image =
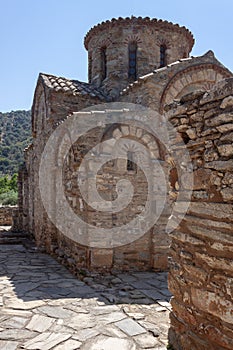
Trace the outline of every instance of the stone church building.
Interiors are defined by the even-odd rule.
[[[233,74],[217,60],[211,50],[199,57],[190,56],[194,41],[192,34],[184,27],[156,19],[131,17],[114,19],[102,23],[92,28],[85,37],[84,44],[88,52],[88,83],[41,73],[37,82],[32,109],[32,143],[25,151],[25,164],[19,172],[19,209],[14,218],[14,228],[29,232],[34,236],[37,244],[75,272],[83,269],[112,271],[145,270],[167,270],[167,259],[169,254],[169,288],[173,295],[169,340],[175,350],[233,350],[233,266],[232,262],[233,246],[233,144]],[[187,148],[192,165],[191,170],[194,180],[192,186],[186,180],[186,174],[182,179],[178,175],[178,168],[166,148],[153,133],[138,126],[128,126],[123,123],[96,124],[91,120],[95,126],[73,143],[63,163],[57,155],[65,145],[61,142],[50,149],[56,161],[51,168],[51,174],[43,173],[43,182],[47,184],[48,196],[53,198],[50,207],[57,221],[47,214],[40,189],[40,165],[42,159],[51,159],[49,152],[43,153],[50,139],[62,125],[79,116],[85,108],[96,106],[98,113],[111,117],[117,111],[105,108],[119,102],[123,106],[130,103],[153,111],[170,122],[178,133],[173,141],[179,156]],[[161,166],[166,182],[167,200],[156,223],[138,239],[108,248],[78,242],[70,235],[64,234],[57,224],[65,201],[69,204],[70,211],[97,230],[119,228],[119,231],[136,216],[140,216],[147,199],[147,194],[157,190],[149,187],[144,172],[137,165],[139,152],[123,143],[127,140],[136,141],[147,150],[144,167],[151,172],[156,161]],[[135,191],[129,206],[118,212],[101,212],[90,206],[88,201],[83,200],[82,194],[92,195],[89,185],[86,192],[81,192],[77,182],[78,170],[87,154],[104,141],[107,146],[101,152],[106,155],[119,141],[123,139],[119,154],[125,157],[108,161],[99,169],[96,178],[96,188],[106,203],[117,199],[116,187],[122,178],[129,180]],[[166,229],[175,201],[180,196],[180,206],[176,208],[179,217],[181,206],[187,202],[189,206],[185,215],[175,230],[168,235]],[[88,161],[87,175],[89,175],[99,153],[93,152]],[[57,179],[63,188],[64,202],[58,195]],[[68,218],[65,222],[68,228],[74,223]],[[156,204],[150,208],[155,215],[158,209]],[[156,185],[160,186],[161,178],[157,177]],[[187,190],[191,190],[191,197],[187,198]],[[77,224],[74,229],[79,233],[80,228]],[[52,187],[49,181],[54,178]],[[89,236],[88,230],[84,238]]]
[[[84,45],[88,53],[88,83],[43,73],[39,75],[35,91],[32,109],[32,143],[25,151],[25,165],[19,172],[19,209],[15,222],[15,226],[34,235],[37,244],[58,257],[71,267],[94,269],[146,270],[150,269],[165,270],[167,266],[167,256],[170,240],[165,231],[165,227],[170,211],[170,206],[166,207],[157,223],[142,237],[131,243],[110,249],[89,247],[75,242],[61,233],[49,219],[41,200],[39,188],[39,171],[40,159],[47,140],[53,131],[70,115],[87,107],[113,102],[132,103],[148,107],[162,115],[167,106],[180,99],[185,95],[198,91],[208,91],[218,82],[226,78],[232,77],[232,73],[217,60],[211,50],[199,57],[189,56],[195,42],[192,33],[184,27],[157,19],[131,17],[114,19],[94,26],[87,34],[84,40]],[[117,169],[110,163],[106,164],[100,176],[97,188],[108,201],[114,197],[114,187],[119,177],[124,176],[134,183],[138,190],[134,197],[132,206],[117,214],[103,215],[96,213],[87,204],[82,202],[78,187],[74,182],[75,173],[85,152],[103,140],[111,140],[115,138],[128,136],[141,142],[161,163],[170,181],[168,191],[176,195],[177,185],[175,171],[167,162],[167,155],[157,140],[141,129],[134,130],[118,124],[109,128],[99,128],[78,141],[72,149],[73,155],[72,161],[65,164],[64,175],[65,192],[73,211],[95,226],[113,227],[128,222],[132,217],[140,212],[140,206],[145,200],[146,180],[140,170],[135,171],[134,162],[130,159]],[[188,127],[181,127],[181,136],[185,143],[195,138],[193,130]],[[133,156],[129,151],[129,158]]]

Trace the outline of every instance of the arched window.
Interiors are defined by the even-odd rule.
[[[160,67],[163,67],[167,65],[167,59],[166,55],[167,57],[166,50],[167,52],[167,48],[164,44],[160,46]]]
[[[130,43],[129,42],[128,51],[129,60],[128,77],[129,79],[134,81],[137,80],[137,44],[134,42]]]
[[[106,47],[102,47],[100,51],[101,67],[101,81],[103,81],[107,76],[107,64],[106,51]]]
[[[132,151],[128,151],[127,154],[127,171],[136,171],[136,166],[134,153]]]
[[[92,55],[89,51],[88,56],[88,79],[90,83],[92,79]]]

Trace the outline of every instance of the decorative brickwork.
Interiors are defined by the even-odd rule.
[[[208,51],[206,54],[200,57],[181,59],[168,65],[168,66],[154,71],[144,76],[138,78],[136,82],[130,84],[121,92],[120,101],[122,101],[143,104],[163,113],[164,107],[167,104],[171,103],[174,99],[178,99],[182,96],[197,89],[201,89],[208,90],[217,82],[232,75],[230,71],[223,66],[215,57],[212,51]]]
[[[104,22],[92,28],[87,34],[85,38],[85,47],[91,54],[92,59],[91,78],[90,82],[97,87],[101,87],[111,96],[115,98],[119,95],[120,91],[133,81],[128,77],[128,46],[132,43],[137,43],[137,77],[143,76],[160,67],[160,48],[161,44],[166,45],[166,64],[174,62],[183,57],[183,50],[188,55],[192,48],[194,41],[192,34],[184,27],[180,27],[168,22],[155,19],[130,17],[125,19],[121,18]],[[102,67],[100,49],[105,47],[106,55],[106,77],[102,80]]]

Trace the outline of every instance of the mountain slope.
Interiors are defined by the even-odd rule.
[[[5,113],[0,113],[0,176],[7,175],[12,175],[18,171],[18,167],[23,161],[23,151],[26,146],[31,143],[31,111],[20,110],[18,111],[13,111]]]

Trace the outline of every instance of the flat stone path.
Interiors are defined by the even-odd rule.
[[[167,273],[139,273],[108,275],[92,274],[84,277],[82,281],[74,277],[62,266],[49,255],[41,253],[33,246],[26,247],[21,244],[1,244],[0,249],[0,350],[26,349],[31,350],[73,350],[77,349],[90,350],[114,350],[167,349],[167,336],[169,325],[170,294],[167,288]]]

